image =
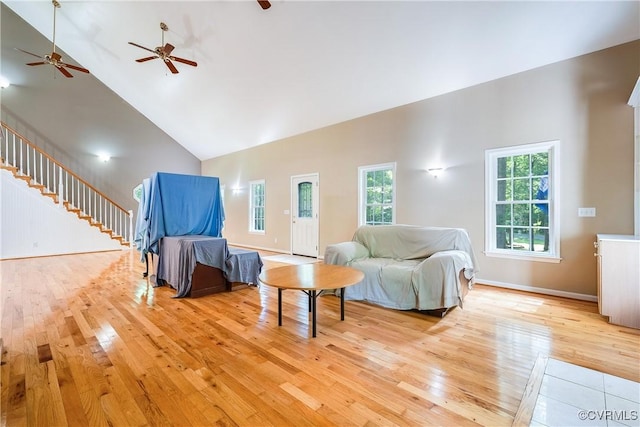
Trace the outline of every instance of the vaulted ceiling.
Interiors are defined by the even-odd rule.
[[[203,160],[460,89],[640,38],[640,1],[473,1],[300,1],[272,0],[272,7],[265,11],[254,1],[62,1],[56,13],[56,44],[64,54],[63,61],[90,69],[91,74],[194,155]],[[13,49],[8,50],[3,42],[2,74],[14,84],[27,87],[39,79],[53,79],[51,71],[23,65],[37,59]],[[53,34],[53,6],[50,0],[3,2],[51,42]],[[161,21],[168,25],[164,40],[175,46],[173,55],[197,61],[197,68],[175,62],[180,73],[174,74],[159,60],[138,63],[134,60],[151,54],[127,43],[134,42],[152,49],[162,44]],[[44,55],[51,52],[51,45],[35,39],[14,39],[14,47]],[[74,81],[89,77],[73,70]]]

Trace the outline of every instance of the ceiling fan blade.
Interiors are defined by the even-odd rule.
[[[43,62],[34,62],[32,63],[27,63],[26,65],[30,66],[43,65],[47,63]]]
[[[61,66],[73,69],[74,70],[86,73],[90,73],[89,70],[81,67],[65,63],[60,63]]]
[[[40,55],[35,54],[24,50],[19,48],[14,48],[14,49],[30,55],[40,58],[42,58],[42,56]]]
[[[173,56],[170,56],[169,59],[182,63],[196,67],[197,67],[197,63],[194,61],[193,61],[186,59]]]
[[[166,43],[164,47],[163,46],[163,50],[166,55],[170,55],[170,54],[174,49],[175,47],[169,43]]]
[[[150,52],[155,53],[155,50],[150,49],[146,47],[140,45],[132,42],[127,42],[130,44],[139,48],[146,50]]]
[[[264,10],[266,10],[270,8],[271,6],[270,2],[266,0],[257,0],[259,4],[262,8]]]
[[[136,62],[145,62],[151,60],[160,58],[157,56],[149,56],[151,57],[139,58],[141,59],[136,59]]]
[[[173,74],[177,74],[178,72],[177,68],[176,68],[170,60],[165,60],[164,62]]]
[[[72,78],[73,76],[71,73],[64,68],[60,66],[56,66],[57,69],[64,75],[68,78]]]

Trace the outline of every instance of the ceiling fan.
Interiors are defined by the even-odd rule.
[[[136,62],[144,62],[155,59],[162,59],[165,64],[173,74],[177,74],[179,72],[172,61],[174,61],[197,67],[197,63],[195,61],[173,56],[171,54],[175,47],[169,43],[164,44],[164,32],[168,31],[168,26],[164,23],[160,22],[160,27],[162,31],[162,44],[154,49],[151,49],[129,41],[128,43],[139,48],[146,50],[155,54],[154,56],[145,57],[136,60]]]
[[[56,9],[61,7],[59,2],[56,0],[51,0],[54,7],[53,22],[53,48],[52,53],[42,56],[17,48],[14,49],[41,59],[43,61],[28,63],[25,65],[34,66],[48,64],[53,66],[63,74],[66,78],[72,78],[73,76],[67,69],[67,68],[86,73],[90,71],[84,68],[63,62],[60,54],[56,52],[55,36],[56,20]]]

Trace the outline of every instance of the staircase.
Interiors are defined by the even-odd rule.
[[[63,205],[67,211],[74,213],[82,220],[88,221],[90,225],[96,227],[103,233],[109,235],[111,239],[119,241],[121,245],[131,247],[133,234],[132,211],[123,208],[82,179],[45,153],[42,150],[2,122],[0,122],[0,168],[10,171],[16,179],[24,180],[31,187],[39,190],[44,197],[50,197],[55,203]]]

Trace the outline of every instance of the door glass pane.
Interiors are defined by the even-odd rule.
[[[312,201],[312,182],[303,182],[298,184],[298,218],[311,218],[313,210]]]

